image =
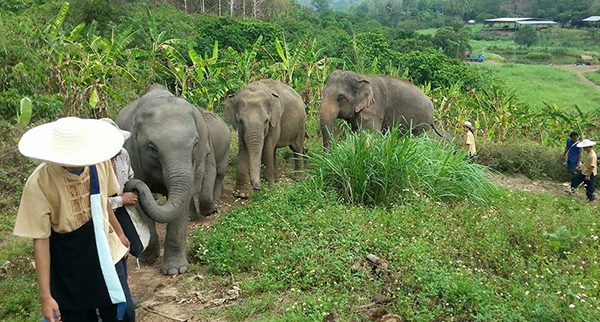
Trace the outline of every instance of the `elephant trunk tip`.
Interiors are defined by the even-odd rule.
[[[260,182],[258,181],[252,181],[252,186],[255,191],[260,191]]]

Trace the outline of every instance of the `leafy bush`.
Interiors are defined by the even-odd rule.
[[[324,189],[333,191],[340,199],[350,203],[368,205],[381,205],[398,204],[404,200],[423,195],[435,200],[455,201],[470,198],[477,201],[486,201],[497,193],[485,168],[467,161],[464,152],[458,151],[451,145],[425,137],[399,136],[399,128],[385,134],[375,133],[362,133],[349,136],[343,141],[334,141],[329,152],[311,155],[308,160],[314,165],[312,172]]]
[[[553,55],[549,53],[541,52],[530,52],[524,57],[530,60],[535,60],[540,61],[540,60],[544,61],[548,61],[552,59],[553,57]]]
[[[544,146],[536,141],[524,141],[498,143],[486,141],[481,142],[478,147],[478,162],[500,172],[514,174],[522,174],[534,179],[549,178],[553,180],[560,181],[566,180],[566,173],[561,161],[560,157],[563,151],[562,146],[550,147]]]

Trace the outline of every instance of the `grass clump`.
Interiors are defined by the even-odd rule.
[[[334,141],[329,152],[311,154],[309,158],[312,164],[314,177],[324,188],[335,192],[340,199],[356,204],[373,205],[389,205],[424,195],[431,199],[441,201],[454,201],[468,198],[477,201],[485,201],[499,193],[492,183],[490,174],[486,168],[468,161],[464,152],[456,149],[453,145],[423,136],[399,136],[399,130],[395,129],[385,134],[364,132],[348,136],[345,141]]]
[[[564,149],[563,145],[552,147],[543,145],[537,142],[533,141],[501,142],[482,141],[479,145],[478,150],[478,162],[487,166],[501,173],[514,174],[521,174],[533,179],[550,179],[556,181],[562,181],[566,180],[566,170],[562,164],[561,156]]]

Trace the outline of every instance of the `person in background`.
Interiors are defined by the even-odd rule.
[[[577,148],[582,148],[584,151],[580,159],[581,161],[579,166],[581,170],[573,178],[571,184],[571,190],[572,194],[582,183],[585,183],[586,189],[586,194],[588,201],[593,201],[595,198],[594,194],[595,188],[595,178],[597,174],[597,156],[593,148],[596,142],[586,139],[577,144]]]
[[[567,185],[571,183],[574,175],[577,173],[577,166],[579,162],[580,153],[580,149],[576,146],[579,142],[579,134],[574,131],[570,133],[568,140],[567,138],[565,149],[561,157],[563,161],[563,165],[565,165],[567,170],[567,177],[568,181]]]
[[[124,262],[128,253],[129,243],[108,202],[108,197],[120,191],[118,182],[109,159],[120,151],[123,144],[123,136],[118,130],[102,121],[69,117],[32,128],[21,137],[18,150],[25,156],[42,162],[29,177],[24,187],[14,229],[15,235],[33,239],[35,263],[39,295],[43,318],[51,322],[96,322],[100,319],[104,322],[120,321],[135,322],[135,314],[125,273]]]
[[[123,192],[123,189],[126,182],[134,177],[134,173],[130,163],[130,158],[127,149],[121,148],[118,154],[111,159],[112,164],[120,187],[119,192],[114,196],[108,197],[113,210],[119,209],[124,206],[131,206],[137,204],[137,195],[132,192]],[[101,120],[110,124],[116,128],[122,133],[124,141],[126,141],[130,138],[131,134],[129,131],[121,130],[113,120],[106,118],[101,119]]]
[[[467,152],[467,156],[469,160],[471,160],[475,157],[476,153],[476,147],[475,140],[473,132],[473,127],[471,123],[472,122],[466,121],[463,125],[466,133],[465,138],[465,145]]]

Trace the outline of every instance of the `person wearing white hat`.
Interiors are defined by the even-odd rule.
[[[128,252],[129,243],[108,202],[108,197],[118,192],[119,186],[109,159],[119,152],[123,144],[123,134],[114,127],[103,121],[68,117],[32,128],[23,135],[19,143],[19,151],[25,156],[42,162],[29,177],[24,187],[13,234],[33,239],[39,293],[43,317],[48,321],[81,322],[98,321],[98,314],[103,321],[135,321],[135,315],[125,274],[124,261]]]
[[[595,178],[597,174],[597,156],[592,147],[597,143],[588,139],[585,139],[576,145],[578,148],[582,148],[584,152],[580,159],[580,163],[579,167],[581,171],[574,176],[571,182],[571,192],[573,192],[583,183],[585,183],[586,189],[586,196],[589,201],[593,201],[595,198],[594,194],[595,188]]]
[[[467,155],[469,159],[473,159],[475,157],[476,153],[476,149],[475,140],[473,132],[473,127],[471,123],[472,122],[466,121],[463,125],[466,133],[465,138],[465,142],[467,153]]]

